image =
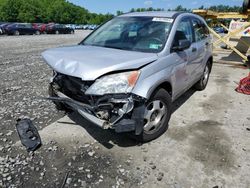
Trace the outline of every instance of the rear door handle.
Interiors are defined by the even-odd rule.
[[[196,52],[197,50],[198,49],[193,47],[192,50],[192,52]]]

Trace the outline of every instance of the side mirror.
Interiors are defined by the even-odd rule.
[[[191,42],[189,40],[185,39],[183,40],[179,40],[179,45],[177,46],[175,46],[171,49],[174,51],[182,51],[187,49],[191,46]]]

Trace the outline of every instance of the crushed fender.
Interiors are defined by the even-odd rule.
[[[28,152],[37,150],[42,144],[40,136],[36,127],[35,127],[30,119],[24,118],[26,119],[18,119],[17,121],[16,128],[22,144],[25,146]]]

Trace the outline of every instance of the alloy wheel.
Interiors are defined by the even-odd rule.
[[[208,81],[209,77],[209,68],[207,64],[204,72],[203,81],[202,81],[204,85],[206,85]]]
[[[144,133],[149,134],[153,134],[158,131],[161,127],[162,126],[162,122],[166,114],[167,110],[166,106],[163,102],[159,100],[155,100],[155,101],[150,102],[147,106],[144,117]]]

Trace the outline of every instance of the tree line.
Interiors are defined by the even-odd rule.
[[[110,19],[116,15],[108,14],[98,14],[89,12],[88,10],[80,6],[75,5],[65,0],[4,0],[0,0],[0,21],[11,22],[31,22],[44,23],[53,22],[65,24],[71,23],[74,24],[100,24]],[[206,8],[203,6],[199,7],[199,9],[205,9],[222,12],[234,12],[232,11],[241,12],[243,8],[236,6],[232,7],[224,5],[219,5],[217,6],[213,6]],[[130,12],[158,11],[163,11],[166,9],[160,8],[155,9],[150,7],[148,8],[134,8],[129,11]],[[173,9],[169,9],[167,10],[182,11],[186,11],[191,12],[192,10],[183,7],[180,5]],[[117,11],[116,14],[117,15],[123,14],[123,11]]]
[[[64,24],[68,23],[81,24],[89,24],[87,23],[95,24],[99,24],[113,17],[113,15],[109,14],[101,14],[91,13],[86,9],[82,7],[73,4],[65,0],[0,0],[0,21],[13,22],[28,22],[32,23],[33,22],[42,23],[55,22]]]

